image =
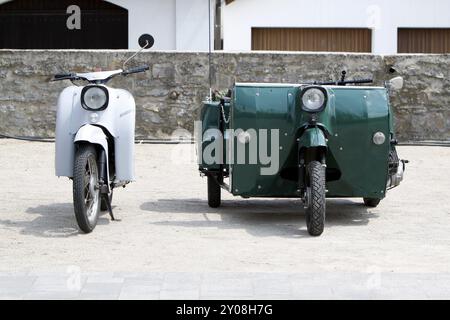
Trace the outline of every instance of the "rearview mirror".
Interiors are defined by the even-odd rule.
[[[153,36],[152,36],[148,34],[144,34],[140,36],[138,40],[139,46],[143,49],[150,49],[154,44],[154,40]]]
[[[398,90],[402,89],[404,84],[404,80],[403,77],[395,77],[389,81],[389,87],[394,90]]]

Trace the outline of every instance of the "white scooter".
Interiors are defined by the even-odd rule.
[[[150,68],[146,65],[139,67],[125,70],[125,65],[140,52],[153,46],[154,40],[152,36],[146,34],[139,38],[140,50],[128,59],[120,70],[86,73],[68,73],[55,75],[52,81],[67,80],[75,81],[83,80],[88,83],[84,86],[71,86],[64,89],[59,97],[57,107],[56,132],[56,173],[58,177],[65,176],[73,179],[73,195],[74,209],[77,222],[81,230],[86,233],[92,232],[96,225],[101,210],[108,210],[112,220],[115,220],[112,210],[111,203],[114,188],[126,185],[134,180],[135,107],[135,102],[132,94],[125,90],[107,87],[106,83],[114,77],[120,75],[125,76],[136,73],[144,72]]]

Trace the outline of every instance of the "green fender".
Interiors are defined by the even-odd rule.
[[[324,133],[320,128],[316,127],[312,128],[309,128],[304,131],[299,140],[299,147],[301,148],[322,147],[327,147],[327,141]]]

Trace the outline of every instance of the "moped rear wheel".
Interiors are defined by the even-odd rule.
[[[97,163],[97,154],[93,145],[80,145],[76,151],[74,165],[73,188],[73,196],[75,216],[79,227],[83,232],[88,233],[92,232],[97,223],[100,210],[100,202],[99,173]]]
[[[374,208],[378,206],[381,200],[382,199],[372,198],[363,198],[364,204],[369,207],[373,207]]]
[[[221,188],[218,182],[215,177],[209,176],[208,177],[207,183],[208,193],[208,205],[212,208],[216,208],[220,207],[221,203]]]
[[[313,161],[308,164],[306,175],[307,173],[306,207],[306,222],[308,233],[313,236],[319,236],[324,232],[326,205],[326,195],[325,197],[326,189],[325,168],[319,161]]]

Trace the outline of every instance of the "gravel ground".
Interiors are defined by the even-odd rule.
[[[71,182],[66,178],[54,177],[54,145],[50,143],[22,142],[10,140],[0,140],[0,272],[20,272],[62,270],[68,266],[76,266],[84,271],[139,272],[232,272],[321,273],[328,274],[345,272],[368,273],[444,274],[450,272],[450,203],[447,199],[450,189],[450,147],[399,147],[400,156],[411,161],[407,168],[405,180],[399,188],[392,190],[378,208],[370,209],[363,206],[361,199],[327,200],[327,225],[324,235],[316,239],[307,235],[303,210],[298,200],[234,198],[224,193],[223,208],[210,209],[206,202],[206,180],[200,177],[195,166],[182,151],[187,151],[192,146],[154,145],[136,145],[137,182],[115,192],[113,204],[115,213],[122,221],[113,223],[107,214],[103,215],[93,233],[86,235],[78,232],[72,208]]]

